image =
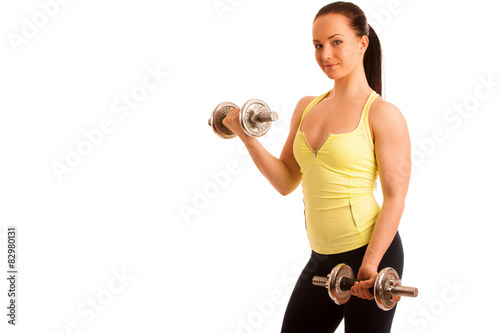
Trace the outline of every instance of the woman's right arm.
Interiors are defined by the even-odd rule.
[[[245,134],[238,121],[239,109],[234,109],[230,111],[224,120],[223,123],[237,134],[245,145],[252,159],[259,170],[264,176],[279,193],[285,196],[291,193],[298,187],[302,180],[302,174],[293,154],[293,143],[300,121],[303,112],[306,107],[314,98],[313,96],[307,96],[299,100],[293,113],[290,126],[290,131],[279,159],[268,152],[255,137],[252,137]]]

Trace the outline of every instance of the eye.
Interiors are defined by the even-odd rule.
[[[342,43],[342,41],[340,40],[334,40],[333,43],[333,45],[338,45]]]
[[[321,44],[317,44],[313,47],[317,48],[315,49],[319,49],[323,46]]]

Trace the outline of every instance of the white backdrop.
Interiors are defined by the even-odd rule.
[[[16,328],[8,323],[8,279],[0,279],[1,331],[57,333],[65,332],[279,332],[286,305],[296,280],[311,251],[305,233],[301,187],[287,197],[281,196],[258,171],[239,139],[221,140],[206,123],[214,107],[221,101],[232,101],[241,106],[249,98],[264,99],[281,117],[260,143],[278,157],[288,134],[291,113],[301,96],[322,94],[334,86],[315,63],[311,32],[315,12],[330,1],[197,0],[191,1],[117,0],[111,1],[27,0],[0,3],[1,50],[0,189],[0,277],[7,275],[7,226],[17,226]],[[400,228],[405,250],[404,284],[419,286],[419,298],[400,301],[393,326],[394,333],[476,331],[479,320],[483,327],[495,325],[499,306],[495,303],[494,283],[488,288],[478,287],[478,281],[494,281],[500,270],[493,262],[498,256],[498,141],[500,75],[497,30],[498,15],[490,1],[369,0],[357,2],[380,37],[384,54],[385,98],[402,110],[411,132],[413,164],[412,179]]]

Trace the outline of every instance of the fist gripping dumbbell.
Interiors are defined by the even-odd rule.
[[[377,306],[381,309],[387,311],[393,308],[397,302],[393,296],[418,297],[418,289],[413,287],[407,287],[401,286],[401,281],[398,274],[393,268],[388,267],[381,270],[375,281],[374,287],[368,290],[374,295]],[[345,264],[339,264],[332,269],[330,274],[326,277],[314,276],[312,283],[316,286],[327,287],[329,295],[336,304],[340,305],[345,303],[350,299],[351,295],[350,289],[357,282],[365,281],[363,280],[354,279],[354,273],[351,267]]]
[[[267,133],[271,126],[272,122],[278,120],[278,113],[270,111],[269,106],[264,101],[257,99],[251,99],[245,103],[240,111],[239,118],[243,129],[246,134],[253,137],[259,137]],[[222,102],[213,110],[211,117],[208,121],[209,126],[213,128],[215,134],[222,138],[228,139],[233,138],[237,135],[226,126],[222,122],[230,110],[239,107],[235,104],[230,102]]]

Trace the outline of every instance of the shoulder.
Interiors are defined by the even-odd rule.
[[[292,117],[292,121],[296,121],[300,122],[301,117],[305,109],[314,99],[318,97],[319,96],[305,96],[300,99],[297,103],[294,111]]]
[[[300,99],[297,104],[297,108],[302,108],[302,110],[304,110],[310,102],[311,102],[319,96],[305,96]]]
[[[372,104],[370,108],[369,120],[374,130],[381,129],[387,129],[387,127],[398,126],[406,126],[406,122],[403,114],[397,106],[390,102],[386,101],[379,96]]]
[[[374,140],[376,139],[377,135],[381,135],[389,130],[394,132],[401,131],[407,132],[407,126],[406,121],[403,114],[396,105],[387,101],[380,97],[378,97],[372,104],[370,108],[369,119],[370,126],[372,131]]]

